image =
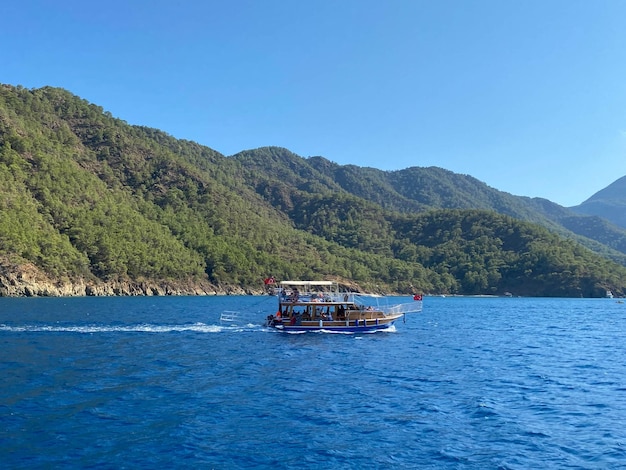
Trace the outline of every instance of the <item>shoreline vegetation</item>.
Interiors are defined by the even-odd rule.
[[[113,280],[105,281],[97,279],[53,279],[38,268],[32,264],[20,265],[9,265],[5,262],[0,262],[0,298],[51,297],[114,297],[151,296],[219,296],[237,295],[260,296],[269,295],[266,288],[262,287],[255,288],[230,285],[216,286],[206,281],[190,279],[186,280]],[[430,297],[478,298],[529,297],[525,295],[515,295],[511,293],[499,294],[449,294],[428,292],[422,295]],[[368,289],[362,288],[356,283],[342,283],[345,289],[356,292],[368,292]],[[380,287],[377,294],[388,296],[407,296],[411,294],[394,292],[380,292]]]

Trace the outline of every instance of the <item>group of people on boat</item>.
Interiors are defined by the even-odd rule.
[[[278,310],[275,315],[268,316],[268,321],[281,322],[285,319],[288,319],[291,325],[298,324],[302,321],[337,321],[346,321],[346,310],[351,307],[346,305],[323,305],[316,307],[311,305],[307,307],[306,305],[301,306],[295,305],[285,306],[284,311]]]
[[[265,284],[275,286],[273,293],[278,296],[278,310],[275,314],[267,316],[267,325],[288,331],[314,331],[328,329],[335,331],[372,331],[391,327],[397,319],[409,311],[421,311],[421,301],[417,305],[401,304],[390,306],[380,306],[377,295],[376,306],[369,306],[372,300],[366,299],[367,295],[357,294],[352,291],[341,291],[337,282],[333,281],[285,281],[277,282],[272,277],[268,277]],[[422,295],[416,294],[413,300],[422,300]]]

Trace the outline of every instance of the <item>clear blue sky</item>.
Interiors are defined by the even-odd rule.
[[[574,206],[626,174],[626,1],[620,0],[198,0],[111,0],[99,2],[80,0],[7,0],[0,5],[2,56],[0,63],[0,82],[32,88],[50,85],[64,88],[130,123],[158,128],[178,138],[196,141],[227,155],[267,145],[283,146],[304,157],[321,155],[335,162],[391,170],[417,166],[437,166],[475,177],[493,187],[517,195],[546,198],[565,206]]]

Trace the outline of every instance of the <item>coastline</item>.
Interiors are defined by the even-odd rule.
[[[217,286],[206,281],[194,279],[180,280],[141,280],[119,279],[105,281],[94,278],[89,279],[83,278],[74,279],[64,278],[60,279],[51,277],[32,264],[18,265],[11,265],[7,263],[0,263],[0,297],[74,297],[97,296],[204,296],[231,295],[259,295],[264,294],[263,289],[249,289],[231,285]]]

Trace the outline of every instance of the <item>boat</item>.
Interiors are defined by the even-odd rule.
[[[391,328],[399,318],[403,318],[406,313],[420,312],[422,308],[422,295],[415,296],[413,302],[401,304],[387,305],[383,296],[340,291],[338,283],[334,281],[280,281],[278,291],[278,309],[276,313],[267,317],[265,325],[287,332],[296,332],[321,331],[358,333],[373,332]]]

